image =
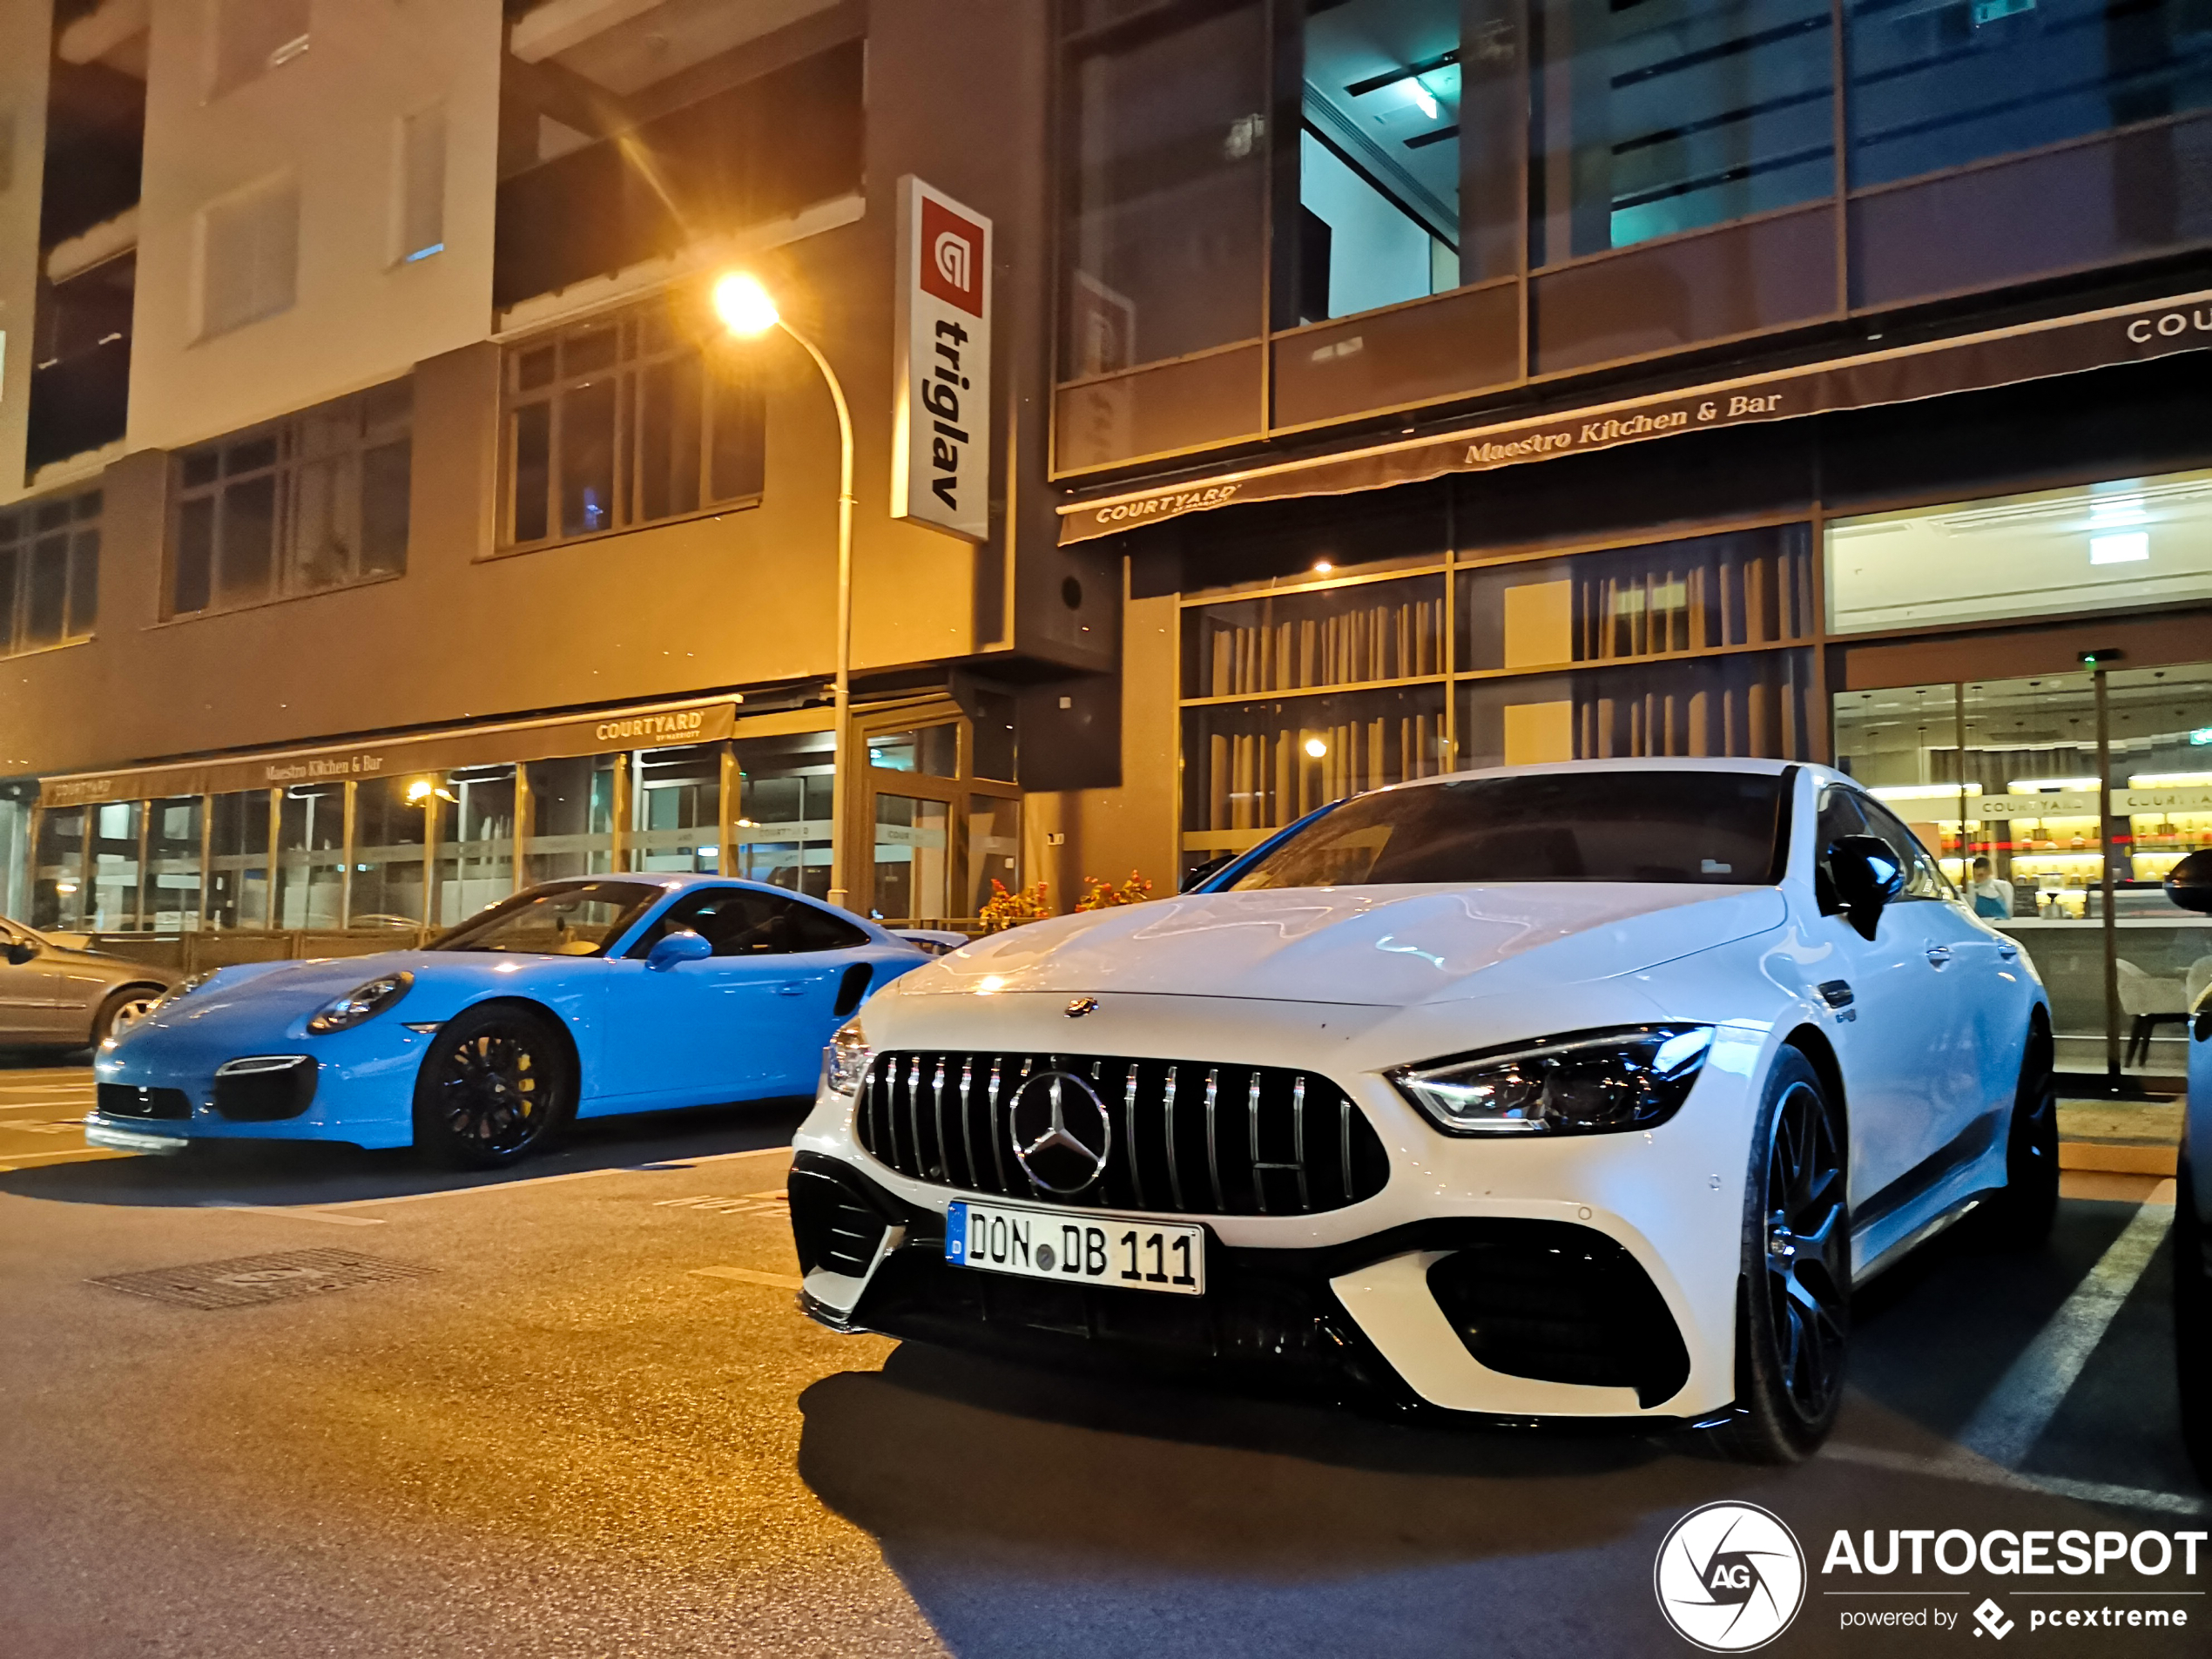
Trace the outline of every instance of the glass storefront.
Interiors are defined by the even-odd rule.
[[[734,858],[729,873],[823,898],[830,892],[835,769],[833,738],[827,731],[788,736],[738,739],[733,747],[739,775],[740,813],[734,826]]]

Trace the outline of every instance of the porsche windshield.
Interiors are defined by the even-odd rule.
[[[429,948],[435,950],[596,956],[664,894],[660,887],[618,880],[585,880],[533,889],[491,907],[435,941]]]
[[[1669,769],[1592,771],[1479,779],[1382,792],[1349,801],[1277,847],[1231,883],[1231,890],[1399,883],[1470,884],[1556,881],[1750,885],[1779,881],[1783,867],[1784,775]]]

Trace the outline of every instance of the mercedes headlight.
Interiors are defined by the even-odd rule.
[[[860,1018],[850,1019],[836,1031],[826,1049],[825,1081],[833,1093],[848,1098],[857,1096],[874,1054],[868,1044]]]
[[[1711,1046],[1711,1027],[1670,1023],[1588,1032],[1396,1069],[1386,1075],[1444,1133],[1459,1136],[1509,1133],[1591,1134],[1649,1128],[1670,1117],[1687,1096]]]
[[[380,976],[328,1002],[307,1020],[306,1028],[309,1035],[327,1035],[353,1028],[368,1020],[403,998],[412,983],[412,974],[404,971]]]

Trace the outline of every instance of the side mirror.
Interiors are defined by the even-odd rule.
[[[2168,899],[2180,908],[2202,913],[2212,913],[2212,850],[2202,850],[2187,855],[2176,864],[2165,879],[2164,890]]]
[[[1894,849],[1884,839],[1870,834],[1851,834],[1839,837],[1827,849],[1827,863],[1838,900],[1848,922],[1869,941],[1874,937],[1881,910],[1904,891],[1907,874]]]
[[[1194,867],[1183,876],[1178,887],[1178,892],[1189,892],[1223,869],[1240,855],[1235,852],[1219,855]]]
[[[667,932],[653,945],[646,959],[646,968],[654,971],[668,971],[685,962],[707,959],[714,954],[712,945],[696,931],[678,928]]]
[[[12,965],[24,965],[34,960],[38,953],[37,947],[30,941],[10,941],[4,953],[7,961]]]

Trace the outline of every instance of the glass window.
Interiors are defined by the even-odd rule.
[[[1246,696],[1331,685],[1430,676],[1442,673],[1443,583],[1440,576],[1267,595],[1187,609],[1184,613],[1184,691],[1187,697]]]
[[[1440,685],[1250,703],[1208,705],[1184,710],[1184,826],[1187,831],[1253,832],[1284,827],[1311,811],[1347,796],[1444,771],[1444,691]]]
[[[1831,631],[1851,633],[2161,604],[2212,596],[2212,470],[2104,482],[1962,503],[1831,521],[1826,535]]]
[[[675,928],[696,932],[709,941],[717,957],[785,954],[794,949],[793,926],[799,907],[788,900],[754,890],[738,888],[711,888],[683,898],[644,933],[626,954],[634,958],[644,958],[664,934]]]
[[[725,873],[825,899],[830,886],[834,779],[834,746],[832,733],[822,732],[790,736],[738,739],[736,747],[740,775],[739,816],[737,819],[735,856]]]
[[[876,797],[874,909],[879,915],[916,921],[942,918],[950,914],[948,831],[951,808],[946,802],[880,792]]]
[[[177,462],[177,507],[172,541],[170,612],[180,616],[346,586],[403,572],[408,546],[411,481],[411,381],[402,381],[305,411],[276,425],[180,454]]]
[[[1489,61],[1480,44],[1473,58],[1462,50],[1462,0],[1341,0],[1337,5],[1309,7],[1303,30],[1304,64],[1298,202],[1292,248],[1282,263],[1292,273],[1276,320],[1278,327],[1312,322],[1429,295],[1512,268],[1511,253],[1486,263],[1474,247],[1463,255],[1461,158],[1471,116],[1486,117],[1490,105],[1512,100],[1494,96],[1472,111],[1462,98],[1463,76]],[[1475,226],[1475,240],[1497,240],[1500,228],[1510,236],[1510,218],[1501,226]],[[1510,172],[1511,152],[1483,159]],[[1488,43],[1506,24],[1501,15],[1480,39]],[[1482,132],[1494,152],[1510,132]]]
[[[631,869],[715,874],[719,867],[722,745],[713,744],[642,752],[632,757],[634,797],[630,838]]]
[[[165,933],[194,931],[199,925],[204,799],[199,795],[154,799],[147,804],[145,921],[151,930]]]
[[[217,0],[207,10],[212,38],[206,58],[209,98],[262,76],[305,52],[309,44],[310,0]]]
[[[1483,679],[1464,687],[1459,764],[1470,768],[1620,757],[1721,755],[1808,759],[1811,741],[1806,698],[1810,666],[1805,652],[1737,654],[1568,673]]]
[[[1263,327],[1263,233],[1267,185],[1269,78],[1266,6],[1253,0],[1171,0],[1141,9],[1092,3],[1069,7],[1064,78],[1062,379],[1100,374],[1258,336]]]
[[[524,843],[525,884],[604,873],[611,867],[614,793],[614,766],[612,756],[590,756],[530,762],[526,770],[532,821]]]
[[[1749,885],[1779,881],[1787,850],[1778,832],[1784,796],[1779,775],[1670,771],[1545,775],[1456,781],[1355,800],[1317,821],[1238,878],[1237,890],[1370,883],[1591,881]]]
[[[511,896],[441,935],[429,948],[436,950],[496,952],[597,957],[663,894],[658,887],[617,880],[563,882],[547,888]]]
[[[1814,630],[1810,527],[1797,524],[1566,558],[1476,568],[1459,576],[1464,597],[1460,666],[1479,670],[1534,668],[1805,639]]]
[[[1858,802],[1867,832],[1886,841],[1897,854],[1908,877],[1904,896],[1914,899],[1938,899],[1953,896],[1949,885],[1936,866],[1922,839],[1878,801],[1870,799]]]
[[[106,802],[91,808],[93,837],[92,899],[86,924],[96,932],[123,932],[140,929],[141,862],[139,837],[143,821],[143,802]]]
[[[695,513],[705,505],[752,504],[763,491],[765,401],[742,355],[723,350],[707,355],[655,306],[577,325],[547,342],[514,350],[508,358],[506,409],[508,507],[502,537],[511,546],[580,537]]]
[[[103,493],[95,489],[70,498],[31,503],[0,515],[0,656],[53,646],[89,637],[97,623]]]
[[[509,765],[463,768],[448,774],[445,786],[452,799],[441,812],[440,916],[463,918],[510,896],[516,892],[515,844],[518,768]]]
[[[1016,705],[1014,697],[1001,692],[978,691],[972,728],[974,742],[974,772],[976,777],[1010,783],[1016,781]]]
[[[875,734],[866,739],[870,766],[878,769],[947,778],[957,776],[958,726],[948,723],[921,728]]]
[[[1010,892],[1021,888],[1021,805],[1018,800],[973,794],[969,799],[968,838],[968,851],[970,898],[967,914],[979,914],[992,898],[995,880]]]
[[[1851,181],[1858,185],[1887,182],[2195,109],[2212,102],[2207,52],[2212,45],[2212,21],[2189,0],[2153,0],[2117,7],[2095,0],[1981,0],[1943,5],[1912,4],[1909,0],[1858,0],[1847,8]]]
[[[87,807],[49,808],[42,815],[38,831],[30,921],[34,927],[72,929],[78,926],[84,911],[84,853]]]
[[[438,796],[442,782],[433,776],[382,778],[357,784],[353,880],[347,925],[350,928],[410,928],[425,921],[425,845],[429,813],[451,802]]]
[[[211,821],[207,911],[208,927],[219,929],[258,928],[269,926],[269,791],[250,790],[215,795],[210,798]]]
[[[1830,8],[1817,0],[1542,0],[1531,9],[1536,61],[1530,178],[1531,264],[1548,265],[1832,195],[1834,185],[1831,33]]]
[[[276,860],[276,910],[273,926],[287,929],[332,930],[343,923],[345,785],[341,782],[287,786],[280,801],[278,856]]]

